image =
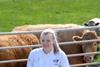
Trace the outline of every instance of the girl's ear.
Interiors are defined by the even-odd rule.
[[[72,39],[74,41],[78,41],[82,40],[82,37],[77,36],[73,36]]]

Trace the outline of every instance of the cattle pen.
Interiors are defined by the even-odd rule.
[[[31,31],[17,32],[0,32],[0,35],[9,35],[22,34],[31,34],[40,32],[43,30],[40,30],[36,31]],[[73,28],[65,29],[67,28],[61,29],[55,29],[53,30],[60,31],[64,31],[73,30],[71,31],[75,30],[79,30],[92,29],[100,28],[100,26],[92,26],[94,27],[89,27],[77,28],[71,29]],[[7,47],[0,47],[0,50],[12,49],[16,48],[20,49],[18,48],[30,48],[31,46],[31,48],[35,47],[39,47],[39,45],[35,44],[37,45],[33,45],[19,46],[15,46],[9,47],[11,46]],[[77,41],[73,42],[75,41],[69,42],[62,42],[58,43],[61,45],[68,44],[78,43],[81,43],[86,42],[84,43],[91,42],[100,41],[100,39],[94,39],[90,40],[79,41],[75,42]],[[100,62],[93,62],[91,63],[76,64],[72,64],[71,67],[85,66],[90,65],[99,65],[98,67],[100,67],[100,66]],[[83,56],[87,54],[100,54],[100,51],[96,52],[92,52],[86,53],[72,54],[69,54],[68,57],[82,56]],[[6,60],[0,61],[0,64],[5,63],[19,62],[23,62],[28,60],[26,59],[17,59],[15,60]]]

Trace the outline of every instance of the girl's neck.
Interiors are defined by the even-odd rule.
[[[43,49],[44,53],[48,54],[49,53],[53,51],[53,49]]]

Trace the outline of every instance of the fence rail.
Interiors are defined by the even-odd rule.
[[[15,32],[0,32],[0,35],[8,35],[21,34],[31,34],[41,32],[43,30],[36,30],[32,31],[21,31],[17,32],[19,31]],[[69,31],[80,30],[91,29],[95,29],[100,28],[100,26],[94,26],[92,27],[87,27],[75,28],[65,28],[59,29],[61,28],[57,29],[53,29],[60,32],[63,31]]]
[[[75,44],[76,45],[82,45],[80,44],[77,43],[83,43],[91,42],[100,41],[100,39],[93,39],[91,40],[86,40],[80,41],[76,41],[64,42],[59,43],[59,45],[66,45],[64,44],[69,45],[70,44],[71,45]],[[12,46],[4,47],[0,47],[0,50],[7,49],[20,48],[27,48],[31,47],[32,48],[36,47],[40,47],[40,44],[34,44],[36,45],[32,45],[20,46]],[[85,44],[81,44],[83,45]],[[99,44],[98,43],[98,45],[99,45]]]

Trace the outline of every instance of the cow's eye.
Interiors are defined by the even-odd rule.
[[[97,43],[94,43],[94,46],[97,46]]]

